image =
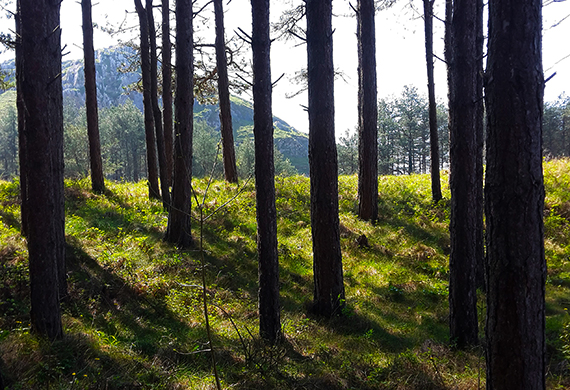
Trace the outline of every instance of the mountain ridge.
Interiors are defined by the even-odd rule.
[[[117,46],[95,51],[97,89],[98,103],[100,108],[116,106],[131,100],[138,109],[143,111],[143,95],[132,87],[140,80],[140,69],[133,70],[131,65],[134,61],[137,54],[134,49],[126,46]],[[302,174],[308,174],[308,135],[297,130],[281,118],[274,117],[274,132],[275,146],[295,167]],[[83,64],[83,59],[62,61],[62,79],[64,104],[69,104],[79,107],[84,105],[85,95]],[[239,97],[231,96],[232,119],[235,143],[239,145],[246,140],[253,138],[253,108],[251,103]],[[198,120],[204,120],[207,125],[219,132],[220,126],[218,105],[201,104],[195,100],[194,109],[194,117]],[[15,72],[15,63],[13,59],[0,64],[0,68],[8,73],[7,80],[13,79]]]

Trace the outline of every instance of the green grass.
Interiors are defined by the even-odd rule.
[[[223,388],[248,389],[484,389],[484,355],[481,348],[460,352],[449,347],[447,292],[449,241],[449,189],[444,185],[444,200],[436,204],[431,203],[429,175],[380,177],[379,192],[380,220],[374,225],[357,219],[356,176],[344,176],[339,179],[341,238],[347,305],[342,317],[326,320],[309,314],[313,290],[308,177],[276,178],[282,312],[285,343],[276,347],[265,346],[258,338],[255,192],[252,183],[234,200],[219,210],[204,225],[205,268],[214,345]],[[161,241],[168,221],[159,201],[148,201],[146,183],[126,184],[106,182],[108,190],[103,196],[91,193],[88,180],[66,181],[66,228],[69,299],[62,303],[65,339],[51,344],[29,332],[29,282],[25,240],[20,236],[18,182],[0,182],[0,370],[8,389],[212,389],[214,384],[202,306],[200,254],[196,251],[179,251]],[[570,387],[570,316],[567,309],[570,305],[570,161],[560,160],[546,163],[545,247],[548,262],[547,301],[547,333],[548,387],[553,389]],[[203,214],[209,215],[238,193],[237,187],[221,182],[214,182],[208,191]],[[484,336],[485,298],[479,294],[480,336]],[[194,182],[200,198],[204,195],[207,180]],[[365,234],[370,246],[361,248],[357,238]],[[198,218],[198,208],[193,204],[194,217]],[[200,235],[195,222],[193,235]]]

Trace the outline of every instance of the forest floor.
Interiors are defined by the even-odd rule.
[[[203,222],[203,232],[196,221],[192,230],[197,244],[202,233],[204,250],[180,251],[162,241],[168,218],[159,201],[148,201],[146,183],[107,183],[108,191],[101,196],[91,192],[88,179],[65,181],[68,296],[62,303],[65,338],[50,344],[29,331],[29,280],[25,240],[20,235],[18,182],[0,182],[0,370],[5,389],[213,389],[215,385],[204,318],[201,275],[205,272],[207,298],[216,362],[223,389],[485,389],[484,327],[485,323],[485,296],[478,291],[479,332],[482,345],[465,351],[455,350],[449,340],[448,321],[449,189],[444,185],[444,200],[435,205],[431,200],[429,175],[379,177],[379,221],[373,224],[357,219],[357,177],[339,177],[340,218],[346,304],[341,316],[328,320],[310,314],[313,287],[308,178],[300,176],[276,179],[283,342],[271,348],[258,339],[255,192],[251,182],[238,195],[238,187],[218,181],[197,180],[195,184],[202,207],[192,206],[195,219],[215,213]],[[546,290],[547,384],[550,389],[570,388],[570,240],[570,159],[545,162],[545,245],[548,268]],[[359,236],[366,235],[368,246],[359,245]]]

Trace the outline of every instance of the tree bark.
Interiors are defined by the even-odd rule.
[[[476,204],[476,98],[477,75],[476,42],[477,35],[476,24],[476,3],[468,0],[454,0],[451,19],[447,27],[451,28],[451,45],[445,49],[450,51],[448,59],[449,85],[450,151],[450,173],[451,207],[450,237],[451,241],[449,294],[450,312],[450,338],[460,348],[478,344],[478,327],[476,303],[476,283],[475,279],[476,259]]]
[[[168,224],[165,241],[176,244],[179,248],[189,248],[194,244],[191,233],[192,171],[193,117],[193,75],[194,74],[192,4],[191,0],[176,0],[176,83],[175,106],[175,140],[174,171],[172,194],[172,206],[169,210]]]
[[[65,286],[60,285],[65,279],[64,205],[63,188],[63,103],[61,77],[61,50],[60,3],[47,0],[20,0],[21,24],[21,64],[18,83],[24,113],[22,114],[26,164],[28,245],[31,295],[31,326],[36,332],[53,340],[62,337],[63,333],[59,303],[60,290],[65,291]]]
[[[430,157],[431,179],[432,198],[435,203],[442,199],[439,165],[439,147],[437,117],[437,105],[435,97],[434,65],[433,44],[433,6],[434,0],[423,0],[424,8],[425,41],[426,51],[426,57],[428,84],[429,119],[430,139]]]
[[[150,89],[152,109],[154,117],[155,136],[156,138],[161,191],[163,206],[167,211],[170,206],[170,194],[164,137],[162,121],[162,116],[158,101],[158,64],[156,38],[156,30],[154,21],[152,0],[146,0],[146,14],[148,22],[148,29],[150,60]]]
[[[87,127],[89,142],[91,176],[92,188],[95,193],[103,193],[105,189],[101,152],[98,117],[97,91],[96,82],[95,58],[93,38],[92,9],[91,0],[81,0],[82,11],[84,54],[84,65]]]
[[[17,95],[16,102],[18,114],[18,136],[19,158],[20,175],[21,219],[21,232],[22,236],[27,237],[28,233],[27,220],[28,222],[27,187],[27,171],[26,142],[24,130],[24,115],[25,107],[22,95],[21,81],[23,76],[22,71],[22,58],[21,25],[21,9],[20,0],[17,0],[15,20],[16,39],[15,54],[16,80]]]
[[[359,168],[358,185],[359,207],[359,217],[364,220],[373,221],[378,218],[378,160],[377,121],[378,117],[375,36],[375,7],[374,0],[359,0],[357,13],[358,27],[357,35],[358,39],[359,85],[358,105],[359,113]]]
[[[274,154],[272,100],[272,88],[270,64],[270,47],[269,0],[252,0],[252,35],[253,69],[254,125],[255,149],[255,161],[257,224],[257,239],[259,270],[259,299],[260,333],[261,337],[273,343],[281,337],[279,290],[279,271],[274,177]]]
[[[540,0],[494,0],[489,3],[489,35],[486,84],[487,128],[487,166],[485,187],[487,234],[487,278],[488,282],[487,303],[487,388],[496,390],[519,389],[545,389],[545,292],[546,264],[544,254],[543,221],[544,190],[542,168],[542,116],[544,83],[541,53],[542,5]]]
[[[220,114],[220,129],[222,140],[222,145],[224,172],[226,181],[237,184],[238,180],[233,134],[231,109],[227,63],[224,31],[223,7],[222,0],[214,0],[216,37],[215,42],[216,56],[216,60],[218,72],[218,89]]]
[[[166,163],[166,177],[168,185],[172,186],[173,164],[173,111],[172,88],[172,46],[170,36],[170,17],[169,0],[162,0],[162,88],[164,132],[164,144]]]
[[[485,111],[484,107],[483,82],[484,66],[483,68],[484,48],[484,36],[483,13],[484,5],[483,0],[476,0],[477,11],[476,24],[477,33],[476,48],[477,69],[476,80],[477,82],[476,89],[476,173],[475,179],[476,185],[476,199],[475,203],[476,207],[475,244],[475,265],[476,269],[475,273],[476,283],[477,287],[485,291],[485,257],[484,224],[483,218],[484,212],[484,195],[483,191],[484,175],[483,159],[484,139],[484,119]]]
[[[145,133],[147,153],[147,164],[149,192],[149,198],[159,199],[161,198],[158,180],[157,157],[154,118],[151,93],[150,58],[148,20],[146,15],[146,11],[142,5],[141,0],[134,0],[137,13],[139,17],[141,41],[140,47],[141,55],[141,68],[143,88],[144,119],[145,125]]]
[[[311,221],[313,245],[314,295],[314,312],[328,317],[341,314],[345,296],[343,282],[342,259],[340,243],[338,204],[338,170],[334,126],[334,78],[332,34],[332,0],[306,0],[307,32],[309,119],[309,152],[311,195]]]

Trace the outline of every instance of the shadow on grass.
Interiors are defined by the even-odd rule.
[[[95,227],[108,234],[115,234],[119,228],[134,229],[153,238],[157,241],[163,239],[163,233],[158,227],[150,225],[144,221],[137,221],[137,217],[144,217],[147,211],[124,201],[110,189],[106,189],[103,196],[115,207],[98,206],[100,202],[87,202],[87,200],[102,195],[95,195],[91,192],[75,186],[67,186],[65,190],[66,204],[67,214],[80,216],[90,227]],[[118,212],[115,209],[124,210],[124,213]],[[128,213],[132,213],[129,217]]]
[[[71,316],[66,320],[69,328],[63,340],[52,343],[40,341],[40,347],[30,352],[34,355],[31,360],[19,355],[5,363],[6,369],[2,371],[11,373],[6,379],[7,384],[14,383],[32,372],[34,381],[43,381],[42,385],[77,381],[91,389],[141,389],[152,388],[153,384],[168,383],[172,386],[159,388],[177,388],[175,375],[178,370],[187,370],[207,377],[211,371],[211,362],[208,353],[185,353],[193,348],[203,349],[206,334],[203,324],[188,324],[168,308],[162,297],[157,297],[136,291],[123,279],[101,265],[82,250],[78,242],[71,237],[67,237],[67,264],[69,275],[69,298],[63,306],[63,311]],[[231,355],[222,353],[219,358],[222,365],[237,365]],[[37,388],[38,384],[29,384],[30,388]]]

